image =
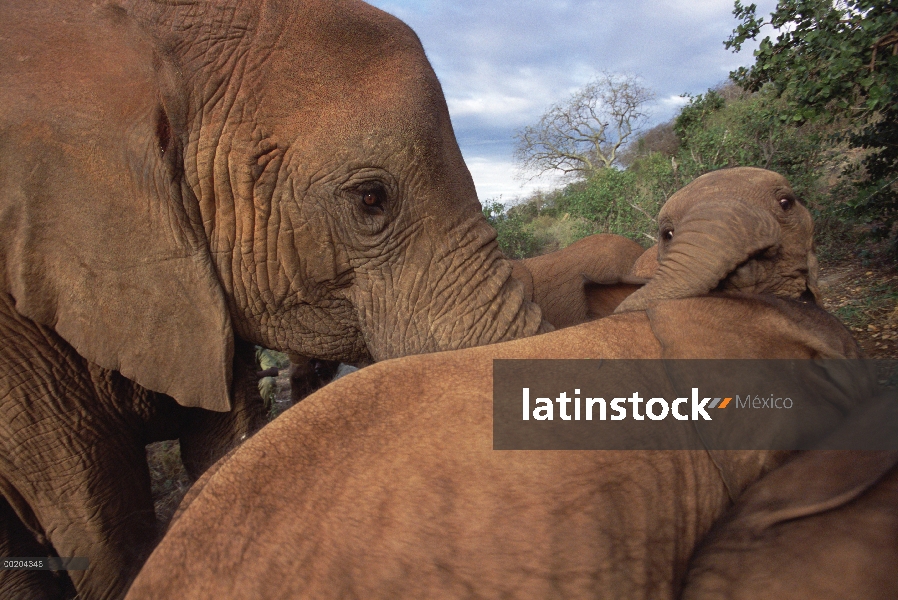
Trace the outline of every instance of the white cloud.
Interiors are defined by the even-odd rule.
[[[444,90],[452,118],[470,118],[494,127],[499,126],[518,128],[536,121],[550,105],[564,98],[586,83],[592,74],[585,69],[559,76],[554,70],[525,67],[513,69],[478,61],[463,71],[454,68],[442,76]]]
[[[465,156],[465,160],[475,182],[478,197],[482,202],[488,200],[499,200],[506,202],[525,197],[539,189],[550,190],[562,185],[561,178],[549,176],[529,181],[521,180],[518,176],[516,167],[513,162],[496,159],[486,156]]]
[[[502,195],[504,199],[524,195],[537,188],[551,189],[550,179],[524,185],[516,179],[512,153],[514,131],[537,121],[549,105],[563,100],[600,71],[637,74],[657,94],[649,126],[671,119],[685,102],[682,93],[699,94],[723,82],[731,70],[753,62],[752,51],[757,44],[749,43],[736,55],[722,46],[737,24],[732,14],[732,0],[634,0],[624,3],[613,0],[582,0],[577,2],[537,0],[404,0],[368,0],[405,20],[418,34],[442,84],[456,133],[482,199]],[[756,0],[759,16],[771,13],[777,0]]]
[[[482,118],[503,119],[510,114],[519,113],[531,110],[533,103],[526,98],[506,95],[496,91],[490,90],[482,93],[462,98],[447,98],[450,114],[456,117],[475,115]]]
[[[681,107],[689,103],[689,98],[685,96],[681,95],[671,95],[661,100],[661,103],[667,106]]]

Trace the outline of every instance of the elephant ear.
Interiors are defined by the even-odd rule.
[[[583,291],[586,299],[587,315],[589,319],[603,318],[612,314],[617,307],[629,296],[638,290],[647,283],[649,279],[627,275],[606,280],[599,281],[584,275]]]
[[[0,75],[17,86],[4,90],[0,126],[4,130],[0,181],[0,256],[6,265],[0,281],[20,314],[52,329],[89,361],[118,372],[149,389],[170,395],[183,405],[222,411],[229,409],[233,338],[226,303],[212,263],[196,201],[184,179],[182,154],[186,102],[172,86],[177,75],[154,56],[154,48],[120,8],[104,7],[58,27],[49,41],[27,36],[19,44],[30,43],[27,65],[6,60]]]
[[[774,217],[761,209],[743,202],[722,203],[718,201],[710,200],[696,203],[676,226],[666,251],[662,253],[659,246],[657,271],[648,284],[630,296],[617,308],[616,312],[643,310],[660,300],[685,298],[705,294],[715,289],[726,277],[751,258],[775,249],[780,245],[780,226]]]
[[[816,256],[815,252],[811,251],[808,255],[808,275],[807,288],[813,299],[816,304],[821,304],[822,298],[818,282],[819,272],[819,262]]]
[[[810,516],[847,504],[875,485],[889,472],[898,467],[898,450],[811,450],[803,453],[770,474],[748,490],[741,501],[737,517],[747,528],[758,531],[788,520]],[[858,447],[859,442],[866,447],[895,448],[894,432],[898,423],[898,404],[893,396],[886,395],[863,406],[838,430],[820,445],[825,448]]]

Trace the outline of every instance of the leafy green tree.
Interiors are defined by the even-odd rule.
[[[813,190],[819,177],[824,153],[820,143],[820,129],[813,123],[797,122],[783,116],[789,111],[784,102],[769,86],[756,93],[726,94],[732,98],[726,102],[720,91],[710,90],[704,95],[694,96],[674,121],[674,130],[680,139],[680,148],[676,157],[679,167],[679,175],[684,183],[707,172],[721,168],[740,166],[753,166],[777,171],[787,176],[802,196],[813,196]]]
[[[865,173],[858,174],[858,197],[851,205],[856,215],[869,223],[879,235],[895,234],[894,227],[898,217],[898,62],[898,0],[780,0],[768,20],[757,16],[756,4],[745,5],[736,0],[734,14],[741,21],[725,45],[737,52],[747,40],[757,38],[766,24],[778,31],[776,39],[764,37],[755,53],[755,64],[748,68],[740,68],[731,76],[748,90],[758,90],[768,83],[784,101],[787,111],[784,116],[795,121],[848,119],[860,127],[848,132],[847,140],[852,146],[866,150],[863,166]],[[898,255],[898,242],[892,247]]]
[[[665,193],[651,184],[646,185],[648,178],[641,172],[635,162],[628,170],[606,169],[596,172],[588,179],[567,186],[559,203],[573,216],[585,219],[593,224],[590,233],[612,233],[629,237],[643,243],[649,238],[654,241],[657,228],[655,217],[666,197]],[[660,163],[661,169],[670,170],[670,162],[661,156]],[[637,161],[643,165],[658,158],[650,158]],[[660,157],[655,153],[652,157]]]

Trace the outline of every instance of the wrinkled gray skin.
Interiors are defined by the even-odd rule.
[[[805,452],[752,485],[701,544],[691,562],[682,598],[688,600],[888,600],[898,596],[898,451],[870,451],[824,450]],[[893,447],[898,411],[898,400],[893,393],[883,398],[834,436],[841,436],[855,429],[852,439],[867,442],[878,430],[893,443],[878,448]],[[828,447],[849,447],[833,444]]]
[[[549,328],[510,276],[511,267],[498,250],[455,140],[441,88],[414,33],[394,18],[355,0],[159,2],[137,0],[109,5],[75,0],[28,3],[4,0],[0,7],[0,173],[0,492],[10,507],[0,509],[13,555],[32,543],[63,556],[90,556],[91,570],[68,574],[82,599],[119,598],[152,546],[156,532],[143,445],[180,435],[185,462],[194,475],[257,426],[260,401],[254,390],[251,344],[332,360],[374,360],[514,339]],[[0,597],[21,597],[24,585],[58,594],[37,572],[25,583],[0,570]]]
[[[818,297],[817,282],[818,263],[813,251],[813,222],[810,214],[797,197],[786,179],[775,172],[756,168],[742,167],[715,171],[701,176],[674,194],[659,211],[659,243],[636,260],[631,272],[635,277],[652,278],[651,282],[622,302],[617,311],[640,310],[659,300],[688,297],[713,291],[733,291],[774,294],[778,296],[814,301]]]

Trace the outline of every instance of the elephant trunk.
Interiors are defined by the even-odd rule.
[[[512,276],[512,263],[502,255],[495,242],[495,231],[478,215],[459,224],[446,235],[438,237],[425,232],[416,236],[402,262],[386,272],[374,270],[368,273],[358,287],[359,297],[356,303],[369,354],[377,361],[404,355],[465,348],[511,340],[553,330],[552,325],[544,321],[539,307],[526,297],[521,283]]]
[[[721,286],[725,279],[736,271],[742,279],[737,287],[748,287],[769,275],[762,266],[748,264],[752,258],[777,253],[780,243],[780,225],[772,215],[749,204],[738,202],[722,205],[717,201],[700,202],[682,219],[669,242],[659,245],[657,270],[653,278],[642,288],[628,297],[614,312],[643,310],[660,300],[684,298],[707,293]]]

